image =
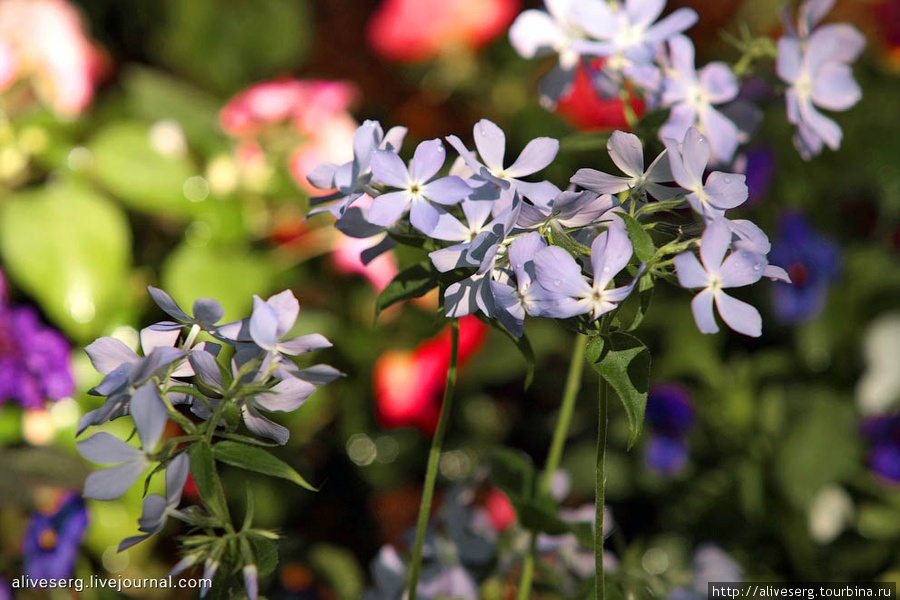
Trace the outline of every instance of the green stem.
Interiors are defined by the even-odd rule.
[[[448,370],[445,390],[437,429],[433,438],[429,455],[423,494],[419,511],[414,549],[410,573],[409,588],[409,600],[416,600],[418,583],[425,535],[433,498],[442,445],[449,424],[453,394],[456,380],[458,355],[459,335],[459,323],[455,318],[451,323],[451,356]]]
[[[595,567],[596,579],[595,584],[596,600],[605,600],[605,587],[603,557],[603,547],[604,539],[603,535],[605,492],[605,461],[608,423],[608,384],[601,375],[599,382],[599,416],[596,473],[596,518],[594,535],[595,551]]]
[[[549,452],[539,484],[539,494],[550,494],[553,476],[560,464],[566,439],[569,431],[578,392],[580,388],[584,364],[584,356],[587,338],[584,334],[577,334],[574,344],[563,396],[559,418],[553,436]],[[536,556],[536,535],[532,532],[529,551],[524,560],[517,596],[518,600],[526,600],[530,597]]]

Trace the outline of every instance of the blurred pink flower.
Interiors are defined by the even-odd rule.
[[[379,242],[378,235],[374,238],[360,239],[352,238],[335,231],[334,249],[331,256],[332,262],[338,270],[345,273],[362,275],[371,283],[376,292],[380,293],[397,274],[398,270],[393,254],[389,252],[382,254],[366,265],[361,260],[361,253]]]
[[[39,96],[51,105],[58,114],[72,117],[83,111],[91,102],[96,84],[104,65],[104,55],[86,35],[84,23],[78,11],[65,0],[0,0],[0,88],[8,87],[18,78],[30,78]]]
[[[455,47],[480,48],[504,32],[521,9],[521,0],[388,0],[384,0],[369,21],[367,35],[369,44],[376,53],[387,59],[402,62],[418,62],[433,58],[448,48]]]
[[[357,124],[349,112],[358,95],[356,88],[348,82],[315,80],[280,79],[257,84],[238,94],[220,112],[220,124],[226,132],[243,140],[260,138],[269,127],[284,126],[306,139],[290,152],[289,169],[296,182],[309,191],[314,191],[305,177],[321,162],[346,162],[352,158],[352,140]]]

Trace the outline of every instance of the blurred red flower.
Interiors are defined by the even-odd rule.
[[[307,175],[322,162],[342,163],[352,159],[352,138],[358,124],[348,112],[359,96],[355,86],[348,82],[317,80],[301,80],[285,78],[256,84],[240,93],[229,101],[220,113],[220,123],[224,131],[242,140],[241,148],[263,139],[271,128],[284,136],[270,136],[263,145],[278,146],[267,150],[284,151],[283,144],[288,143],[288,165],[290,173],[299,185],[311,193],[319,192],[307,182]]]
[[[426,435],[433,435],[439,417],[451,352],[451,333],[448,326],[437,336],[421,344],[413,351],[388,351],[379,358],[374,369],[374,387],[377,419],[383,428],[417,427]],[[461,368],[483,344],[487,335],[487,326],[474,316],[460,318],[458,363]]]
[[[0,91],[19,79],[29,79],[37,94],[59,114],[65,116],[74,116],[86,109],[93,97],[95,85],[101,77],[106,65],[106,59],[103,53],[87,35],[83,20],[78,10],[64,0],[3,0],[0,4]]]
[[[610,131],[617,130],[630,131],[624,109],[624,102],[618,98],[603,98],[593,86],[588,71],[580,64],[577,69],[574,84],[568,94],[562,97],[557,105],[556,112],[570,123],[575,128],[584,131]],[[631,105],[637,117],[641,118],[645,112],[644,101],[633,94]]]
[[[367,36],[370,47],[379,55],[388,60],[407,63],[424,61],[434,58],[448,49],[461,47],[475,49],[487,44],[504,32],[521,9],[521,0],[384,0],[369,20]]]

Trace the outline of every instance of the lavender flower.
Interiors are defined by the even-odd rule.
[[[709,63],[698,72],[695,68],[694,44],[687,37],[680,35],[669,40],[671,67],[667,70],[662,89],[662,106],[672,108],[669,118],[660,130],[660,139],[683,139],[689,128],[697,127],[709,140],[713,162],[721,163],[730,162],[739,144],[740,135],[737,125],[714,107],[732,101],[737,97],[739,90],[737,79],[728,65],[722,62]]]
[[[642,144],[638,137],[632,134],[615,130],[607,143],[609,155],[626,177],[615,176],[587,168],[579,169],[571,179],[571,183],[601,194],[617,194],[630,189],[630,196],[638,199],[648,194],[659,200],[669,199],[680,193],[680,189],[659,185],[673,180],[666,150],[657,156],[645,172]]]
[[[575,5],[574,11],[577,21],[585,31],[597,41],[578,41],[573,45],[576,51],[592,56],[611,57],[614,68],[624,68],[630,65],[645,65],[652,62],[658,45],[681,33],[697,22],[698,16],[694,9],[680,8],[656,23],[666,4],[665,0],[628,0],[623,3],[617,2],[580,2]]]
[[[714,544],[702,544],[695,552],[692,564],[692,580],[690,586],[677,589],[667,596],[666,600],[702,600],[708,597],[708,586],[709,582],[740,583],[743,579],[742,569],[727,553]]]
[[[553,296],[536,283],[533,259],[536,253],[546,248],[547,244],[539,233],[531,232],[515,239],[508,250],[509,263],[515,278],[507,276],[503,281],[491,281],[491,289],[495,303],[497,319],[506,327],[508,331],[517,337],[521,337],[524,333],[523,324],[526,315],[540,316],[544,304],[553,300]]]
[[[628,263],[633,253],[632,245],[625,230],[617,226],[612,226],[598,236],[591,245],[591,264],[594,278],[590,283],[582,274],[582,270],[570,254],[560,247],[549,247],[537,252],[534,257],[535,270],[538,283],[558,299],[544,309],[543,314],[555,318],[567,318],[590,312],[591,321],[612,310],[631,293],[637,279],[625,287],[608,289],[614,278]]]
[[[148,290],[153,300],[162,310],[175,319],[175,322],[164,321],[153,325],[150,329],[156,331],[179,330],[183,327],[196,325],[209,332],[214,332],[216,325],[221,319],[224,313],[222,306],[215,299],[202,298],[195,301],[193,305],[193,316],[187,315],[170,295],[164,291],[148,285]]]
[[[155,493],[144,497],[142,515],[139,521],[139,528],[142,534],[124,539],[119,545],[118,550],[120,552],[148,538],[161,530],[165,525],[169,513],[177,508],[180,503],[182,494],[189,472],[189,461],[186,453],[181,453],[170,462],[165,471],[165,498]]]
[[[84,497],[100,500],[111,500],[122,496],[137,480],[150,464],[148,454],[156,447],[163,432],[167,418],[167,410],[155,386],[151,382],[138,389],[132,397],[130,408],[143,450],[135,447],[106,432],[100,432],[76,444],[77,450],[83,457],[96,463],[116,466],[91,473],[85,482]]]
[[[34,307],[10,305],[7,298],[5,277],[0,271],[0,406],[7,400],[17,401],[27,409],[42,409],[46,400],[55,401],[71,395],[74,391],[74,381],[70,361],[71,348],[66,339],[57,331],[41,323]]]
[[[81,434],[87,427],[100,424],[108,420],[115,419],[129,413],[131,400],[139,388],[147,387],[147,382],[154,378],[158,378],[186,355],[183,350],[168,346],[156,346],[144,357],[139,357],[123,343],[115,338],[108,337],[99,339],[84,349],[90,357],[95,369],[106,376],[99,385],[89,391],[91,395],[108,397],[102,406],[83,415],[78,424],[77,435]]]
[[[672,139],[665,140],[672,173],[676,183],[688,192],[687,200],[695,211],[708,218],[722,217],[725,210],[737,207],[746,201],[748,193],[744,175],[716,171],[711,173],[703,184],[703,175],[711,157],[711,149],[708,141],[698,130],[692,127],[687,132],[681,145]]]
[[[787,271],[792,284],[780,283],[775,285],[772,292],[772,306],[774,315],[781,323],[796,324],[816,317],[823,310],[829,289],[838,275],[840,263],[840,254],[837,245],[814,230],[806,218],[799,213],[788,212],[780,220],[779,232],[768,260]]]
[[[72,576],[80,545],[87,527],[88,515],[83,500],[77,494],[67,493],[57,511],[48,515],[39,511],[32,515],[27,526],[22,546],[22,552],[24,560],[24,571],[27,576],[34,579],[66,579]]]
[[[789,85],[786,95],[788,121],[798,126],[794,141],[799,152],[807,160],[820,153],[825,145],[836,151],[840,146],[843,132],[837,123],[817,110],[846,111],[861,99],[861,91],[853,76],[850,64],[856,60],[865,46],[865,37],[850,24],[829,24],[812,31],[831,8],[833,1],[807,0],[800,8],[800,21],[796,30],[788,29],[789,34],[779,39],[776,70],[779,77]]]
[[[651,387],[648,397],[645,418],[651,429],[651,434],[645,453],[645,463],[653,470],[666,475],[674,475],[683,469],[687,461],[689,450],[686,434],[694,424],[694,409],[691,403],[689,391],[677,384],[661,384]]]
[[[311,199],[310,203],[313,207],[308,216],[327,211],[337,218],[342,218],[351,206],[367,192],[365,190],[371,179],[371,160],[377,149],[384,149],[393,152],[399,151],[407,130],[400,127],[391,128],[386,135],[378,121],[367,120],[355,132],[353,140],[354,159],[342,165],[327,163],[320,165],[309,174],[308,179],[313,186],[322,190],[336,190],[335,192]]]
[[[542,137],[530,141],[515,161],[508,167],[503,166],[506,147],[506,138],[504,133],[495,123],[483,118],[473,128],[474,141],[481,161],[468,149],[456,135],[447,136],[447,140],[457,151],[470,169],[474,171],[478,180],[491,184],[500,190],[500,198],[493,210],[493,214],[497,215],[511,206],[516,192],[525,197],[538,196],[546,196],[548,186],[553,185],[546,182],[526,182],[519,178],[536,173],[551,164],[559,150],[559,142],[552,138]]]
[[[718,332],[712,308],[715,303],[721,317],[730,328],[745,335],[756,337],[761,335],[762,322],[758,311],[750,305],[726,294],[723,289],[748,285],[757,282],[764,274],[767,263],[764,256],[744,250],[735,250],[726,258],[732,234],[724,220],[715,219],[708,222],[700,243],[701,263],[692,252],[685,252],[675,257],[674,262],[679,284],[686,288],[703,288],[692,301],[692,308],[695,320],[701,332],[709,334]]]
[[[545,0],[546,12],[532,9],[523,11],[510,27],[509,36],[512,46],[522,57],[527,59],[554,54],[558,55],[558,61],[547,75],[542,78],[540,85],[541,103],[548,108],[554,107],[560,98],[568,92],[574,81],[576,67],[582,56],[574,47],[574,40],[584,39],[586,35],[574,15],[573,8],[578,0]]]
[[[411,224],[428,236],[438,225],[443,211],[431,204],[454,205],[471,194],[472,190],[460,177],[450,176],[432,180],[445,162],[445,148],[439,139],[422,142],[417,148],[408,169],[394,152],[378,150],[372,158],[372,169],[374,180],[400,190],[376,196],[368,213],[368,220],[376,225],[390,226],[409,210]]]
[[[527,204],[522,205],[516,227],[527,230],[542,227],[549,227],[560,231],[564,228],[580,228],[599,222],[602,216],[614,208],[617,203],[611,195],[605,194],[601,196],[590,192],[561,192],[548,202],[546,207]]]

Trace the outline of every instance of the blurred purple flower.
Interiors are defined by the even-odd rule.
[[[749,207],[755,205],[765,197],[774,178],[777,166],[775,153],[771,147],[766,145],[761,145],[742,151],[735,159],[733,168],[735,172],[744,174],[748,190],[748,199],[744,206]]]
[[[769,257],[770,262],[785,269],[793,283],[775,283],[772,294],[773,314],[779,322],[786,324],[796,324],[816,317],[823,309],[829,288],[838,276],[840,264],[840,252],[838,246],[832,241],[819,234],[801,213],[789,212],[782,216],[778,235],[773,244]]]
[[[83,499],[73,493],[68,493],[57,512],[48,514],[37,512],[31,516],[25,534],[23,542],[24,573],[30,578],[62,579],[72,577],[79,546],[84,536],[88,521],[88,516]],[[0,598],[2,598],[2,589],[0,589]]]
[[[671,63],[663,83],[662,106],[672,108],[667,121],[660,130],[660,139],[683,139],[689,128],[698,127],[709,140],[713,161],[717,163],[730,162],[740,142],[740,131],[736,124],[714,107],[734,100],[738,96],[739,86],[736,77],[728,65],[722,62],[709,63],[698,72],[695,67],[695,47],[689,38],[679,35],[669,41]]]
[[[70,364],[71,347],[63,335],[40,322],[37,311],[29,306],[10,305],[7,298],[5,277],[0,271],[0,405],[7,400],[15,400],[27,409],[42,409],[46,400],[56,401],[74,393],[74,379]]]
[[[0,600],[13,600],[12,590],[7,580],[0,576]]]
[[[692,309],[696,323],[701,332],[709,334],[719,332],[712,309],[714,301],[721,317],[730,328],[745,335],[756,337],[761,336],[762,320],[756,308],[725,293],[722,289],[749,285],[756,282],[766,273],[767,261],[763,255],[740,249],[733,251],[725,258],[731,242],[732,233],[724,219],[715,219],[708,222],[701,239],[700,250],[701,263],[692,252],[685,252],[675,257],[674,263],[679,283],[683,288],[703,288],[692,300]]]
[[[689,392],[683,387],[676,384],[669,383],[653,386],[649,391],[645,418],[652,431],[645,454],[646,464],[653,470],[666,475],[674,475],[682,469],[687,461],[689,449],[686,437],[695,420],[695,415]]]
[[[900,414],[887,414],[869,417],[863,423],[861,429],[862,436],[872,444],[868,457],[869,468],[881,479],[887,483],[900,485]]]

